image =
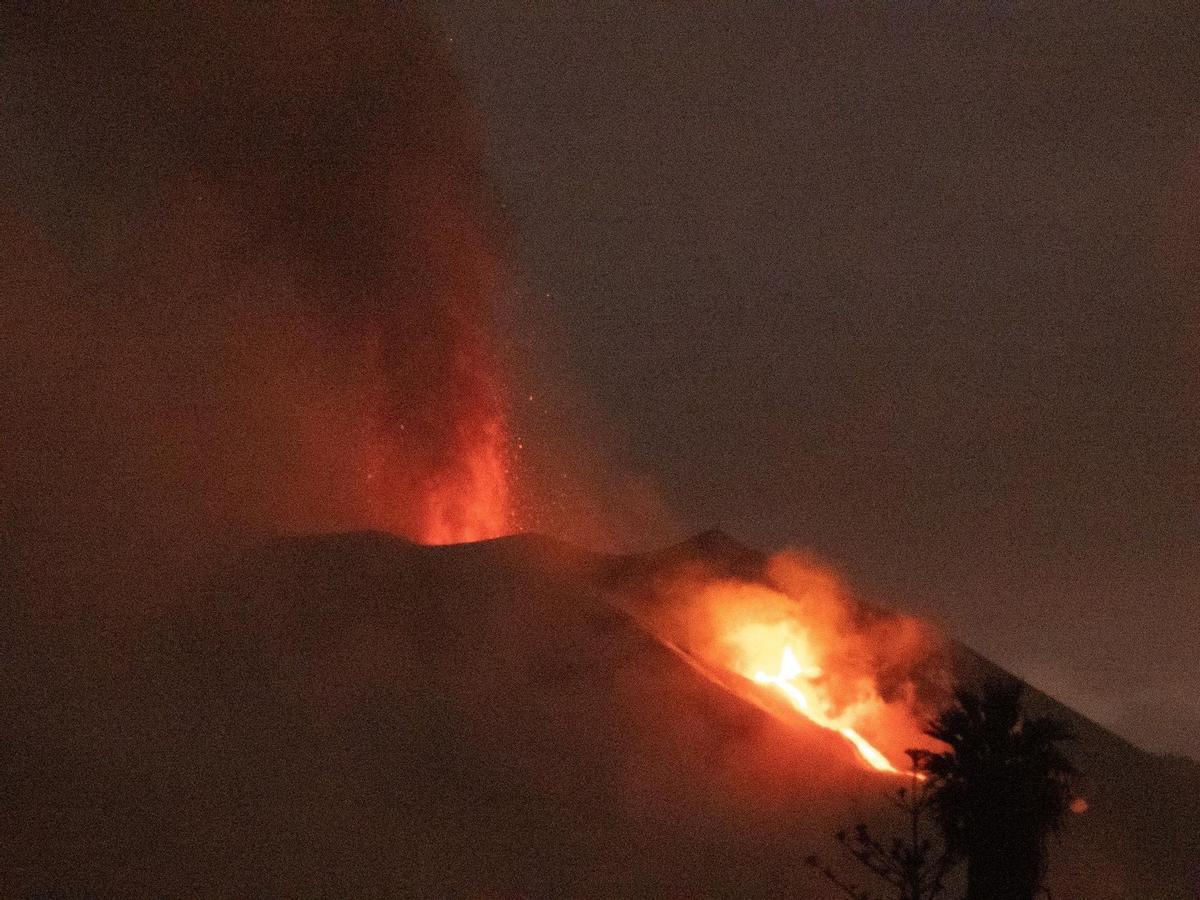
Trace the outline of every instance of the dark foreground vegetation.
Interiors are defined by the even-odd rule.
[[[948,747],[942,752],[911,750],[913,781],[890,798],[904,818],[904,829],[890,839],[876,837],[867,825],[860,823],[851,832],[839,831],[835,838],[845,853],[877,883],[885,884],[882,895],[860,887],[814,856],[808,859],[839,891],[856,900],[884,897],[900,900],[936,900],[952,893],[951,877],[965,882],[964,900],[1029,900],[1046,890],[1047,836],[1061,828],[1073,802],[1072,780],[1078,773],[1060,746],[1073,738],[1067,723],[1052,717],[1029,717],[1023,712],[1019,682],[993,680],[978,691],[958,690],[954,702],[929,725],[926,733]]]

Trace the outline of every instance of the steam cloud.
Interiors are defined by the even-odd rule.
[[[490,336],[490,306],[503,278],[471,117],[428,17],[414,4],[336,8],[313,4],[211,4],[194,1],[164,4],[36,4],[6,14],[0,68],[4,94],[0,164],[9,175],[0,198],[0,329],[5,541],[19,566],[69,582],[72,560],[118,568],[203,556],[220,540],[267,531],[375,526],[427,541],[470,539],[511,530],[503,386]]]

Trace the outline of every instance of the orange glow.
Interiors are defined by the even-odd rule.
[[[788,599],[764,588],[764,594],[757,604],[737,603],[735,608],[753,613],[755,605],[765,610],[783,606],[784,617],[733,625],[725,634],[723,643],[732,651],[726,662],[734,671],[757,684],[771,687],[787,701],[788,705],[811,723],[839,734],[853,746],[861,760],[877,771],[903,775],[889,760],[887,756],[864,736],[861,729],[878,728],[888,717],[889,709],[877,692],[870,672],[845,663],[835,663],[838,648],[827,645],[838,640],[854,641],[853,633],[840,637],[835,630],[827,631],[823,638],[815,623],[804,622],[800,608],[786,610]]]
[[[683,655],[708,677],[777,717],[801,728],[814,725],[839,735],[863,766],[881,773],[910,775],[904,753],[909,747],[931,749],[932,740],[923,734],[922,724],[930,712],[917,701],[919,673],[929,669],[938,646],[933,634],[908,617],[866,611],[843,591],[836,579],[826,570],[796,556],[777,556],[768,566],[766,583],[700,579],[677,585],[679,602],[671,612],[658,615],[654,625],[670,647]]]
[[[482,540],[506,535],[513,531],[507,460],[507,432],[502,419],[496,418],[483,424],[464,440],[457,459],[431,479],[423,498],[424,507],[418,538],[422,543],[436,545]]]
[[[880,771],[898,774],[903,774],[891,764],[883,753],[873,746],[853,728],[839,723],[843,717],[832,718],[820,709],[815,697],[809,693],[812,684],[823,674],[820,667],[803,667],[794,655],[793,648],[789,645],[784,648],[778,675],[769,675],[761,671],[754,673],[753,680],[758,683],[771,685],[779,690],[789,701],[793,707],[812,722],[824,728],[836,731],[853,744],[862,759],[870,766]]]

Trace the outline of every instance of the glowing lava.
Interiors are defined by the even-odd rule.
[[[472,434],[465,436],[457,459],[431,479],[423,498],[424,510],[420,518],[420,541],[427,544],[446,544],[482,540],[509,534],[513,530],[507,461],[507,431],[501,418],[497,417],[484,423]]]
[[[667,644],[713,681],[790,724],[809,723],[839,736],[865,768],[880,773],[910,775],[908,766],[900,762],[909,748],[934,749],[935,742],[924,733],[924,725],[941,696],[936,674],[945,670],[940,641],[933,631],[910,617],[869,609],[854,599],[829,570],[796,554],[780,554],[769,560],[761,581],[688,575],[669,587],[673,601],[658,611],[651,624]]]
[[[779,672],[773,676],[760,671],[752,677],[756,683],[773,685],[787,698],[793,707],[812,722],[824,728],[836,731],[852,743],[863,760],[874,769],[887,773],[903,774],[888,761],[887,757],[853,728],[841,724],[821,711],[805,691],[807,683],[823,674],[819,667],[801,665],[791,646],[786,646],[783,651]]]

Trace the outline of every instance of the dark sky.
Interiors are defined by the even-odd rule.
[[[531,343],[558,334],[557,364],[582,401],[608,411],[624,428],[620,462],[657,483],[688,528],[718,524],[759,545],[803,544],[837,562],[864,591],[936,617],[976,648],[1147,747],[1200,754],[1200,664],[1197,377],[1200,174],[1200,9],[1194,4],[986,4],[892,4],[750,2],[505,4],[444,0],[445,23],[483,113],[493,174],[507,202],[526,291],[510,324]]]

